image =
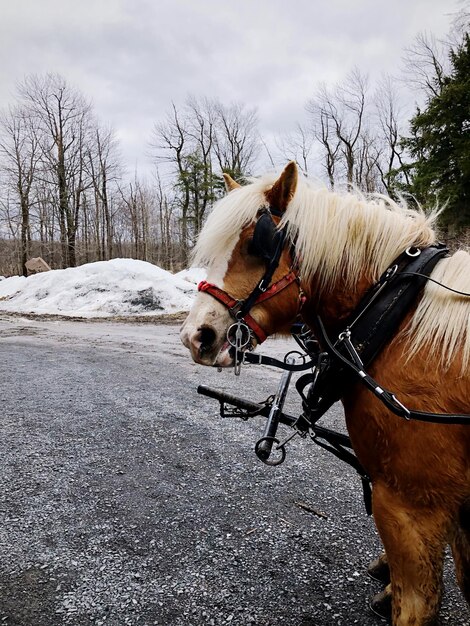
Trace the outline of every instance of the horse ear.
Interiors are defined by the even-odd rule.
[[[228,173],[223,173],[223,176],[227,193],[237,188],[238,188],[242,186],[234,180],[232,178]]]
[[[267,193],[267,198],[271,207],[276,209],[279,211],[284,212],[295,193],[298,179],[298,170],[295,161],[291,161],[285,168],[279,178]]]

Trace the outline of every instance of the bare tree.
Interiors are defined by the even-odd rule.
[[[199,101],[191,96],[187,102],[186,108],[188,115],[188,135],[191,141],[191,152],[186,157],[186,176],[191,198],[192,205],[191,216],[193,234],[196,235],[200,230],[207,210],[214,200],[214,183],[212,157],[215,139],[215,116],[213,108],[208,100]]]
[[[342,113],[342,116],[333,117],[333,121],[337,136],[340,142],[340,149],[343,154],[346,163],[347,179],[349,185],[354,179],[354,170],[356,159],[355,149],[360,137],[363,128],[367,80],[358,70],[354,70],[346,79],[344,83],[338,86],[336,90],[336,97],[337,105],[333,107],[332,112],[339,109]]]
[[[406,84],[417,91],[423,91],[428,98],[439,95],[444,85],[444,79],[447,74],[449,46],[444,42],[438,40],[434,35],[423,32],[418,35],[412,45],[405,49],[405,53],[403,58],[404,68],[404,80]]]
[[[378,140],[381,146],[379,157],[376,164],[384,190],[393,198],[396,192],[396,173],[399,169],[408,184],[408,174],[405,167],[405,158],[404,149],[400,142],[403,135],[404,116],[400,109],[397,90],[394,81],[391,76],[384,76],[379,83],[375,93],[374,102],[378,125]]]
[[[135,174],[134,181],[129,183],[125,186],[119,188],[119,192],[121,200],[121,209],[126,218],[126,221],[129,227],[131,242],[131,253],[134,258],[147,261],[151,260],[151,225],[153,201],[153,195],[149,187],[139,180],[136,172]]]
[[[188,131],[188,121],[178,110],[175,104],[172,104],[172,109],[164,121],[155,125],[151,147],[155,150],[157,162],[165,162],[170,164],[176,177],[177,187],[179,192],[178,197],[181,214],[181,240],[184,260],[186,263],[188,256],[188,218],[191,200],[189,178],[187,174],[187,156],[190,152],[190,139]]]
[[[355,162],[356,160],[355,175],[355,186],[367,193],[372,193],[380,190],[380,183],[378,167],[381,155],[381,151],[378,145],[377,138],[368,131],[363,131],[357,144]]]
[[[284,159],[293,160],[297,162],[304,175],[308,176],[310,168],[310,158],[316,137],[313,132],[303,125],[297,122],[294,132],[286,135],[276,142],[278,148]]]
[[[461,42],[465,33],[469,32],[470,22],[470,0],[459,0],[460,9],[453,14],[452,25],[450,37],[450,45],[454,48],[458,46]]]
[[[62,250],[62,265],[67,266],[76,264],[76,252],[75,247],[79,213],[83,194],[90,181],[85,182],[84,160],[91,121],[91,105],[79,91],[69,86],[60,75],[49,74],[44,77],[32,76],[27,77],[17,90],[31,114],[35,118],[41,141],[43,177],[55,186]]]
[[[339,160],[341,141],[337,133],[335,124],[329,111],[327,106],[323,107],[320,106],[317,110],[316,115],[316,119],[314,122],[314,131],[317,139],[323,147],[324,151],[324,165],[330,186],[333,190],[335,183],[336,167]]]
[[[257,128],[258,122],[256,109],[247,109],[244,105],[237,103],[227,106],[218,101],[214,101],[212,107],[215,113],[214,152],[220,171],[226,172],[237,179],[249,174],[260,148],[260,142]]]
[[[320,85],[315,96],[307,103],[307,110],[310,114],[314,135],[324,149],[325,161],[325,167],[331,186],[335,184],[337,167],[340,163],[344,167],[347,184],[352,185],[357,179],[355,169],[361,153],[358,149],[364,126],[367,86],[367,79],[355,68],[343,82],[330,89],[324,84]]]
[[[155,204],[158,214],[153,225],[154,233],[154,239],[157,243],[156,261],[158,265],[169,269],[174,270],[179,260],[179,256],[177,252],[179,240],[179,235],[175,218],[175,207],[172,198],[164,188],[158,168],[154,174],[155,196]]]
[[[173,208],[178,208],[180,216],[180,228],[183,257],[183,265],[187,263],[189,251],[201,227],[208,210],[223,189],[222,171],[226,171],[239,178],[249,173],[259,146],[256,124],[256,112],[236,104],[226,107],[218,101],[189,97],[183,107],[179,109],[173,104],[172,109],[164,121],[155,126],[151,144],[157,164],[169,164],[174,178],[174,196],[170,203]]]
[[[8,180],[11,187],[12,193],[16,195],[19,207],[20,237],[20,255],[21,271],[23,275],[27,275],[26,263],[28,259],[31,239],[31,227],[30,223],[33,189],[33,185],[40,153],[39,141],[34,119],[23,107],[15,106],[8,109],[0,118],[1,133],[0,138],[0,154],[4,171],[8,174]]]
[[[86,166],[91,180],[95,210],[95,218],[96,224],[95,228],[98,256],[99,260],[108,260],[112,258],[113,246],[113,219],[110,194],[110,188],[120,177],[120,166],[116,140],[114,135],[114,131],[110,128],[102,128],[97,124],[92,130],[87,152],[87,162]],[[83,231],[86,238],[88,232],[87,228]],[[87,246],[85,241],[85,251]]]

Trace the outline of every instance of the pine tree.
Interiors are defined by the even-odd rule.
[[[425,109],[417,112],[411,121],[411,136],[402,141],[414,161],[406,167],[410,176],[411,183],[402,189],[410,193],[424,206],[447,203],[447,208],[441,217],[442,225],[451,230],[458,231],[470,226],[470,36],[466,34],[461,45],[450,53],[451,71],[445,78],[440,93],[430,98]]]

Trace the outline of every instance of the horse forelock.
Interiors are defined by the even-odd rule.
[[[216,202],[204,226],[199,235],[192,257],[193,265],[211,268],[215,265],[219,266],[229,259],[244,227],[254,220],[259,210],[267,204],[265,193],[274,182],[276,176],[266,176],[259,179],[255,179],[248,185],[235,189]]]

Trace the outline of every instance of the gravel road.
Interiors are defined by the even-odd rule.
[[[380,545],[372,523],[363,510],[360,482],[352,470],[307,441],[293,440],[284,465],[271,469],[258,461],[252,449],[263,428],[262,421],[243,422],[218,418],[217,402],[196,395],[196,385],[202,383],[259,400],[274,392],[279,374],[270,368],[246,368],[238,380],[231,374],[194,365],[179,342],[177,326],[30,320],[5,316],[0,319],[0,458],[2,477],[0,495],[0,624],[11,626],[157,625],[196,626],[200,624],[276,626],[371,626],[380,622],[367,610],[368,597],[381,589],[364,574],[367,563],[379,553]],[[445,571],[446,590],[441,623],[461,626],[470,624],[470,614],[456,588],[449,559]],[[341,409],[333,408],[324,424],[342,428]],[[284,352],[287,343],[272,341],[267,348],[272,354]]]

